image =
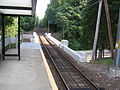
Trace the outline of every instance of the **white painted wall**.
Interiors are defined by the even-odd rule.
[[[17,39],[17,35],[16,37],[5,38],[5,46],[9,45],[11,43],[16,43],[17,46],[18,37]],[[2,51],[2,43],[0,40],[0,54]],[[1,36],[0,39],[1,40]],[[7,36],[7,35],[6,34],[6,36]]]
[[[51,34],[47,34],[46,32],[45,36],[53,42],[59,47],[67,53],[72,57],[78,62],[87,62],[87,59],[85,53],[81,53],[79,54],[75,51],[63,44],[59,41],[53,37],[52,38]]]

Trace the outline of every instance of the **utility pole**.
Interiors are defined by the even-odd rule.
[[[107,0],[104,0],[105,11],[107,20],[108,30],[109,38],[111,50],[111,55],[114,60],[114,50],[113,41],[111,28],[111,24],[109,11],[108,7],[108,3]]]
[[[117,35],[116,42],[116,52],[114,65],[117,67],[119,67],[120,65],[120,6],[119,9],[119,14],[118,27]]]
[[[93,48],[92,56],[92,60],[95,60],[95,56],[97,43],[99,31],[100,23],[101,14],[102,8],[102,4],[103,0],[101,0],[99,3],[98,16],[97,18],[96,29],[94,41]]]

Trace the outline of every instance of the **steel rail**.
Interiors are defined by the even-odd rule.
[[[65,57],[63,58],[67,58],[66,59],[70,64],[74,66],[74,67],[78,72],[79,74],[83,76],[83,77],[89,84],[91,86],[96,90],[101,90],[91,82],[79,69],[70,59],[68,56],[69,55],[65,55],[67,54],[61,49],[57,47],[58,46],[54,44],[54,45],[50,43],[53,42],[51,43],[55,43],[54,42],[47,38],[46,38],[49,43],[61,54],[63,54],[61,55]],[[51,41],[51,42],[50,42],[50,41]]]
[[[45,38],[50,45],[50,47],[51,45],[56,52],[59,52],[60,56],[64,58],[66,58],[64,59],[68,62],[67,63],[69,62],[70,66],[71,66],[77,71],[75,72],[79,74],[78,75],[82,77],[82,81],[83,79],[84,81],[91,89],[96,90],[101,90],[93,84],[79,69],[78,68],[70,59],[72,59],[67,55],[66,54],[66,53],[56,46],[52,41],[47,38]],[[44,48],[47,53],[55,68],[59,75],[67,90],[71,90],[72,89],[68,86],[64,76],[62,75],[60,71],[58,66],[56,64],[51,54],[50,53],[49,48],[45,45],[44,44],[42,40],[41,39],[40,37],[41,44],[42,43]],[[61,64],[62,60],[61,63],[59,60],[60,66],[64,67],[64,69],[66,69],[64,65]],[[73,79],[71,80],[75,81],[72,76],[71,78]],[[71,76],[71,74],[69,74],[69,72],[67,73]],[[76,84],[77,86],[77,82],[75,82]],[[79,85],[78,87],[80,88]]]
[[[64,79],[61,74],[58,68],[55,63],[48,50],[46,46],[45,44],[44,46],[44,44],[40,37],[39,38],[43,46],[47,53],[53,64],[60,77],[64,84],[66,89],[69,90],[70,90]]]

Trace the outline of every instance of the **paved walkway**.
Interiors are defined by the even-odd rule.
[[[21,45],[21,49],[41,49],[41,47],[39,43],[35,43],[31,42],[32,43],[28,42],[23,42]]]
[[[26,43],[21,44],[21,59],[19,62],[18,59],[15,57],[7,57],[5,61],[0,62],[0,90],[52,90],[50,84],[45,67],[43,61],[41,57],[40,50],[41,49],[40,45],[37,44],[39,43],[34,43],[26,42],[28,43],[24,42]],[[15,52],[15,50],[9,50],[7,53]]]

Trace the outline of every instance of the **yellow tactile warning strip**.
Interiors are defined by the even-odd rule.
[[[42,49],[40,49],[40,52],[45,66],[47,73],[51,86],[53,90],[58,90],[58,88],[55,81],[51,71],[47,62],[46,58],[45,57]],[[41,35],[40,37],[42,37]]]

